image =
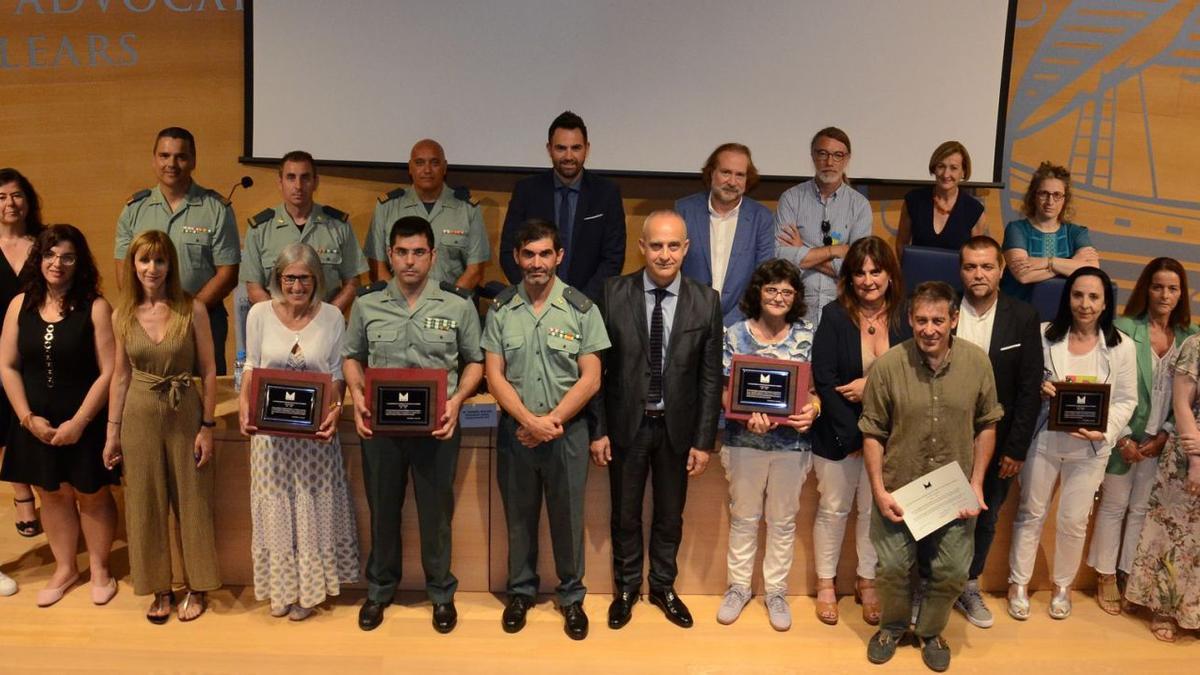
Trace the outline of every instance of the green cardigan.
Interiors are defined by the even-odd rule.
[[[1136,318],[1120,316],[1115,318],[1114,324],[1121,332],[1134,341],[1137,363],[1138,385],[1138,404],[1128,425],[1127,432],[1137,442],[1143,440],[1150,410],[1154,371],[1150,332],[1147,314]],[[1121,475],[1128,471],[1130,466],[1121,456],[1119,452],[1111,453],[1106,472]],[[1200,330],[1200,326],[1190,324],[1175,328],[1175,346],[1181,344],[1186,338]],[[1169,413],[1166,419],[1173,419],[1173,414]],[[1188,301],[1185,297],[1180,301]]]

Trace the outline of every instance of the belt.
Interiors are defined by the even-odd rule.
[[[132,369],[132,380],[142,383],[148,384],[151,391],[161,393],[166,392],[169,406],[174,410],[179,408],[184,392],[192,386],[192,376],[189,372],[168,376],[160,376],[136,369]]]
[[[659,410],[647,409],[643,411],[646,418],[656,419],[660,419],[665,417],[665,410]]]

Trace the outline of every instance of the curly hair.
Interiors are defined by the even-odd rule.
[[[61,311],[65,314],[77,310],[89,311],[94,300],[100,296],[100,276],[86,239],[80,230],[70,224],[54,224],[46,227],[36,238],[20,274],[20,279],[25,296],[22,309],[39,308],[47,301],[48,287],[42,271],[43,256],[49,253],[54,246],[64,242],[70,242],[75,249],[76,261],[69,288],[62,300]]]
[[[1064,182],[1064,192],[1063,205],[1058,218],[1059,222],[1067,222],[1073,218],[1074,212],[1072,201],[1071,176],[1069,169],[1063,166],[1054,164],[1049,161],[1043,161],[1031,177],[1030,182],[1023,198],[1022,212],[1028,218],[1033,219],[1037,212],[1037,193],[1041,188],[1043,182],[1049,179],[1056,179]]]
[[[749,285],[739,302],[739,308],[747,319],[760,319],[762,308],[761,298],[763,287],[772,283],[787,282],[796,291],[792,304],[785,316],[785,322],[794,323],[804,316],[806,311],[799,269],[789,261],[777,258],[762,263],[753,272]]]

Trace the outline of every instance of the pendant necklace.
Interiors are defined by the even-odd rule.
[[[867,323],[867,331],[869,335],[875,335],[876,331],[876,327],[875,325],[880,316],[885,312],[881,310],[873,316],[869,317],[864,314],[860,314]]]

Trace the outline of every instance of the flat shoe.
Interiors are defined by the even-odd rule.
[[[207,608],[206,593],[202,591],[196,591],[188,590],[183,601],[178,605],[177,613],[181,622],[188,622],[196,620],[205,613]],[[199,612],[193,616],[189,617],[184,615],[193,607],[199,605]]]
[[[155,593],[155,599],[151,606],[147,612],[146,617],[149,622],[156,625],[161,625],[166,623],[170,616],[170,610],[175,604],[176,600],[173,591]],[[166,600],[165,613],[161,614],[156,614],[152,613],[162,600]]]
[[[16,594],[19,589],[17,582],[15,580],[0,572],[0,596],[10,596]]]
[[[277,618],[282,618],[288,616],[292,608],[292,604],[288,604],[281,607],[272,607],[270,610],[270,616]]]
[[[110,577],[109,582],[103,585],[92,584],[91,591],[91,599],[94,604],[100,606],[104,605],[111,601],[118,591],[118,586],[115,578]]]
[[[315,613],[315,608],[307,608],[303,607],[298,604],[293,604],[288,615],[289,621],[298,622],[307,619]]]
[[[36,597],[37,606],[43,608],[52,606],[62,599],[65,594],[79,579],[79,575],[77,572],[63,584],[57,587],[53,588],[48,587],[38,591]]]

